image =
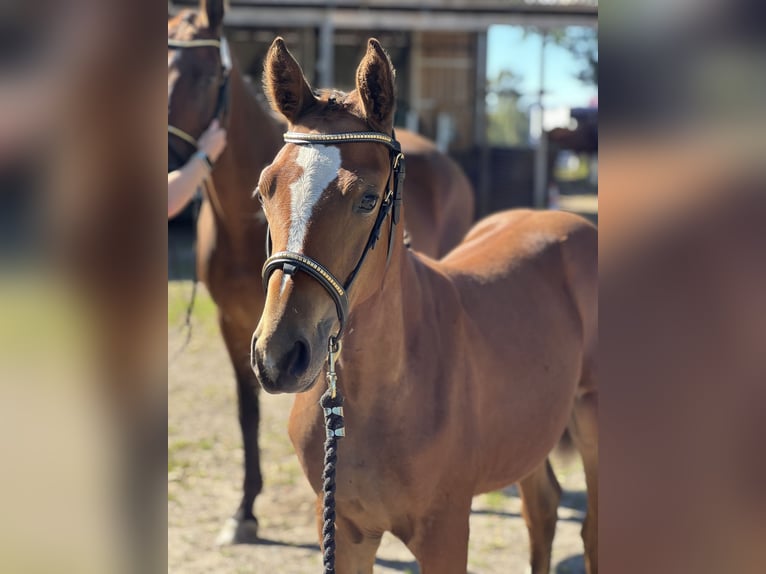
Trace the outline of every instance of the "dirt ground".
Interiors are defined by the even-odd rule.
[[[215,320],[215,308],[201,286],[194,314],[192,339],[185,351],[175,356],[184,341],[183,314],[191,288],[190,281],[173,281],[168,284],[168,572],[182,574],[210,573],[317,574],[322,570],[314,519],[314,497],[300,469],[287,436],[286,423],[293,397],[261,394],[261,450],[265,486],[255,505],[260,524],[261,544],[219,548],[214,545],[220,528],[237,506],[240,496],[242,449],[236,414],[236,394],[233,375]],[[514,487],[474,498],[469,555],[469,572],[477,574],[526,573],[528,536],[520,512],[520,502]],[[584,572],[580,531],[585,505],[584,480],[579,459],[565,465],[553,461],[565,494],[561,504],[553,554],[553,571],[557,574],[578,574]],[[405,546],[389,534],[385,537],[379,551],[374,573],[417,573],[417,565]]]

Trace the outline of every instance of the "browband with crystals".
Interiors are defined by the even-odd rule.
[[[385,145],[395,152],[401,152],[401,147],[398,141],[391,137],[385,134],[377,132],[356,132],[332,134],[288,132],[283,135],[285,143],[302,144],[331,144],[347,142],[366,142],[381,143]]]

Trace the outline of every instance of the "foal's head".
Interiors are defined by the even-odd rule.
[[[224,89],[226,76],[230,63],[227,45],[221,43],[223,30],[224,0],[202,0],[198,11],[184,10],[168,22],[168,123],[170,127],[168,139],[168,172],[183,166],[196,149],[195,144],[172,129],[177,128],[194,139],[199,137],[215,116],[219,115],[226,95]]]
[[[373,142],[348,142],[335,145],[287,143],[268,167],[263,170],[257,191],[270,226],[273,252],[287,251],[306,255],[325,267],[342,283],[346,282],[363,253],[386,195],[392,165],[391,152],[385,145]],[[338,331],[338,318],[334,301],[316,280],[304,273],[285,274],[281,268],[271,274],[268,280],[266,305],[253,339],[251,364],[262,386],[269,392],[301,392],[312,386],[320,373],[326,355],[329,336]],[[392,133],[395,96],[394,71],[389,58],[375,39],[369,40],[366,53],[356,72],[356,90],[348,94],[328,92],[315,96],[296,62],[279,37],[271,46],[265,63],[264,82],[272,107],[290,121],[290,132],[324,134],[367,132]],[[379,246],[369,252],[349,292],[350,309],[380,289],[386,266],[386,250],[390,230],[387,219],[382,226]]]

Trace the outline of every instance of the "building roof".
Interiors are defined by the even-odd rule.
[[[481,30],[495,24],[515,24],[556,27],[570,25],[597,26],[598,0],[231,0],[226,22],[232,25],[243,25],[263,27],[280,26],[301,27],[329,23],[338,28],[410,30]],[[198,0],[175,0],[173,6],[198,6]]]

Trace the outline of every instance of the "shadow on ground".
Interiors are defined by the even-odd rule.
[[[318,544],[299,544],[277,540],[262,538],[259,537],[257,540],[258,545],[296,548],[314,551],[319,553],[320,549]]]
[[[414,561],[391,560],[376,558],[376,565],[403,572],[407,572],[411,574],[419,574],[418,564]],[[320,549],[318,544],[299,544],[277,540],[259,537],[257,541],[257,545],[295,548],[313,551],[319,553]]]
[[[494,516],[506,518],[514,518],[521,519],[522,515],[514,512],[500,511],[485,509],[480,509],[476,510],[472,510],[472,515],[479,515]],[[583,521],[582,517],[578,516],[567,516],[565,517],[559,516],[558,521],[561,522],[572,522],[581,524]]]
[[[584,515],[587,510],[587,491],[583,490],[563,490],[559,507],[580,511]],[[505,496],[517,498],[519,497],[517,486],[514,484],[499,491]],[[516,513],[507,513],[499,512],[498,515],[512,517],[521,517]],[[570,518],[559,518],[559,520],[566,520],[582,522],[582,519]],[[491,511],[473,511],[478,514],[496,514]]]
[[[386,567],[395,570],[412,574],[419,574],[419,567],[415,561],[389,560],[386,559],[376,558],[375,564],[382,567]]]
[[[559,562],[555,568],[555,574],[585,574],[585,569],[584,556],[580,554],[571,556]]]

